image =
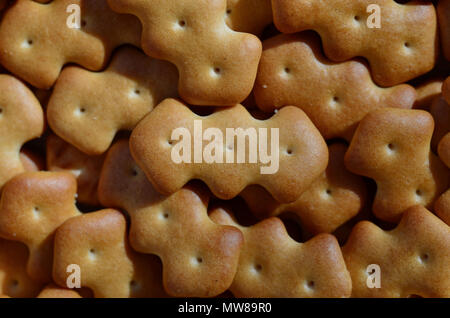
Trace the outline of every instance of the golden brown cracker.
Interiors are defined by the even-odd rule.
[[[393,231],[384,231],[372,223],[367,221],[360,222],[354,228],[343,250],[346,263],[352,277],[353,286],[352,297],[387,297],[391,298],[404,297],[415,295],[423,297],[450,297],[450,245],[450,227],[422,206],[415,206],[405,212],[398,226]],[[379,288],[370,288],[367,282],[372,279],[367,267],[372,264],[378,265],[381,276]]]

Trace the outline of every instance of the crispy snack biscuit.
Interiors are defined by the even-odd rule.
[[[17,298],[34,297],[38,294],[41,287],[40,283],[32,280],[27,273],[26,268],[28,253],[27,247],[21,243],[2,239],[0,239],[0,295],[6,295],[10,297]]]
[[[227,7],[225,21],[230,28],[236,31],[250,33],[257,35],[261,34],[264,28],[272,22],[272,13],[271,0],[227,0]]]
[[[408,208],[415,205],[430,207],[439,195],[448,188],[448,170],[430,150],[430,143],[434,127],[433,117],[428,113],[421,110],[406,110],[391,108],[383,108],[370,113],[359,124],[345,157],[345,166],[354,173],[374,179],[377,184],[377,191],[373,206],[373,211],[376,216],[384,221],[395,222],[399,221],[403,212]]]
[[[98,206],[99,202],[97,192],[99,178],[105,155],[95,156],[90,156],[85,154],[55,135],[52,134],[47,136],[46,142],[47,150],[47,169],[50,171],[66,171],[71,173],[77,178],[77,200],[78,202],[92,206]]]
[[[36,87],[44,89],[50,88],[57,79],[64,64],[73,62],[91,70],[99,70],[105,66],[113,49],[123,44],[139,45],[141,32],[141,26],[135,17],[128,15],[121,15],[114,12],[108,7],[106,0],[55,0],[47,4],[43,4],[30,0],[18,0],[6,12],[2,20],[0,31],[0,63],[10,71]],[[76,19],[71,15],[76,14],[72,5],[77,5],[80,9],[81,18],[79,22],[79,28],[75,28]]]
[[[219,224],[225,224],[238,227],[244,235],[245,242],[240,259],[237,273],[230,290],[236,297],[350,297],[352,283],[349,274],[346,268],[339,245],[335,237],[329,234],[321,234],[303,244],[295,241],[289,236],[281,220],[277,218],[269,218],[251,227],[240,227],[236,222],[225,210],[218,208],[211,212],[210,217]]]
[[[242,234],[234,227],[217,225],[208,218],[207,211],[208,195],[202,191],[189,186],[182,189],[170,196],[163,196],[155,190],[144,174],[135,163],[130,154],[127,140],[121,140],[111,147],[104,164],[99,185],[99,195],[101,203],[107,206],[125,209],[131,217],[130,242],[133,248],[139,252],[156,254],[161,258],[163,266],[163,278],[165,290],[172,296],[181,297],[213,297],[225,292],[231,284],[236,272],[241,246],[243,242]]]
[[[76,66],[69,66],[64,69],[58,79],[48,104],[47,117],[50,125],[56,134],[82,151],[91,155],[98,155],[107,151],[118,130],[132,130],[138,122],[160,102],[166,97],[177,97],[177,87],[178,75],[177,70],[171,63],[150,58],[136,49],[126,47],[120,49],[114,56],[108,68],[100,73],[92,72]]]
[[[294,33],[305,30],[314,30],[318,32],[322,39],[326,56],[335,61],[345,61],[357,56],[365,57],[369,62],[374,82],[382,86],[391,86],[405,82],[429,71],[433,68],[437,54],[437,19],[435,9],[432,3],[426,2],[410,2],[404,5],[392,0],[336,0],[331,3],[327,1],[305,0],[272,0],[272,5],[275,25],[282,33]],[[375,27],[369,28],[370,22],[375,22],[371,5],[377,5],[380,9],[380,28]]]
[[[78,216],[68,220],[57,229],[55,236],[55,251],[53,273],[53,278],[58,285],[65,286],[68,276],[67,267],[72,264],[76,264],[80,267],[81,281],[81,286],[90,288],[96,298],[155,297],[164,297],[165,293],[162,286],[161,269],[161,264],[157,256],[138,254],[128,246],[126,218],[118,211],[112,210],[104,210]]]
[[[438,200],[437,199],[434,205],[434,208],[436,215],[440,217],[446,224],[450,226],[450,190],[447,190],[445,193],[440,196]]]
[[[34,279],[41,282],[50,282],[51,278],[53,255],[53,241],[55,230],[66,220],[81,214],[74,203],[77,190],[76,178],[68,172],[41,172],[26,172],[13,178],[4,185],[0,205],[0,237],[10,240],[22,242],[27,246],[30,252],[27,265],[27,273]]]
[[[45,168],[45,160],[41,154],[34,151],[32,151],[28,149],[22,149],[20,152],[20,160],[25,171],[37,171],[44,170]]]
[[[130,13],[138,16],[143,25],[142,48],[150,56],[169,61],[176,65],[180,73],[179,86],[179,94],[187,102],[194,105],[205,105],[230,106],[243,101],[250,93],[253,87],[261,52],[261,43],[257,37],[251,34],[234,32],[225,24],[226,0],[192,0],[188,1],[170,0],[107,0],[112,9],[121,13]]]
[[[423,207],[415,206],[405,212],[398,226],[393,231],[384,231],[372,223],[365,221],[358,223],[354,228],[347,243],[343,248],[344,258],[351,275],[353,284],[352,297],[407,297],[411,296],[432,297],[450,297],[450,244],[450,227]],[[369,288],[367,282],[372,279],[367,269],[370,264],[375,264],[379,266],[381,277],[381,288]]]
[[[389,88],[381,88],[373,83],[369,70],[365,64],[356,60],[339,63],[333,63],[323,56],[320,40],[312,31],[292,35],[282,34],[264,41],[263,46],[263,52],[254,89],[254,94],[258,107],[264,111],[269,112],[287,105],[293,105],[302,108],[319,130],[325,139],[340,138],[350,140],[360,120],[370,111],[383,107],[411,108],[416,98],[416,93],[413,87],[405,84]]]
[[[259,219],[275,216],[288,212],[292,213],[296,216],[303,230],[312,234],[327,233],[331,233],[358,213],[362,208],[366,199],[366,185],[362,177],[352,174],[345,168],[344,161],[344,155],[348,147],[342,143],[335,143],[329,146],[329,162],[326,170],[300,197],[297,201],[287,204],[281,204],[272,198],[269,193],[260,187],[252,186],[245,189],[241,194],[251,210]]]
[[[439,22],[440,31],[441,39],[441,44],[444,55],[446,59],[450,61],[450,0],[439,0],[437,7],[437,11]]]
[[[442,78],[431,78],[423,83],[416,87],[415,87],[417,94],[417,98],[414,104],[414,109],[418,109],[429,110],[435,98],[436,98],[441,94],[443,81]]]
[[[253,118],[243,106],[238,104],[230,108],[221,109],[209,116],[204,117],[196,115],[185,104],[173,99],[166,99],[150,114],[140,122],[133,132],[130,141],[131,153],[138,164],[144,171],[157,190],[168,195],[179,190],[191,179],[201,179],[207,184],[215,195],[222,199],[230,199],[238,195],[249,184],[260,184],[280,202],[294,202],[326,168],[328,157],[327,147],[323,138],[304,112],[295,107],[285,107],[270,119],[264,121]],[[239,129],[252,133],[252,128],[255,136],[253,144],[247,147],[247,142],[242,142],[242,138],[226,138],[230,129]],[[210,142],[204,149],[199,146],[203,137],[197,128],[200,123],[203,131],[213,131],[214,135],[209,137]],[[209,159],[200,158],[209,149],[214,145],[214,157],[211,163],[207,163]],[[273,159],[270,165],[262,162],[264,152],[272,152]],[[185,160],[175,164],[174,157],[184,145],[186,150],[181,151]],[[175,135],[181,131],[193,137],[189,139]],[[258,158],[253,157],[254,162],[250,162],[251,151],[256,152],[258,146]],[[178,137],[180,141],[176,143],[173,139]],[[186,155],[192,146],[191,154]],[[239,156],[240,151],[246,157]],[[199,159],[203,163],[194,163]]]
[[[4,183],[16,175],[26,171],[20,157],[20,149],[25,142],[38,137],[43,133],[44,127],[44,118],[43,111],[38,101],[30,90],[21,82],[12,76],[8,75],[0,74],[0,163],[0,190]]]
[[[37,297],[38,298],[55,298],[53,299],[60,298],[82,298],[80,294],[74,290],[59,287],[53,284],[49,284],[41,291]]]

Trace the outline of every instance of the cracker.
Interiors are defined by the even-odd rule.
[[[26,266],[29,252],[24,244],[3,239],[0,239],[0,295],[3,295],[16,298],[24,298],[35,297],[39,292],[41,288],[41,284],[31,279],[27,273]]]
[[[178,87],[180,96],[188,103],[195,105],[231,106],[244,100],[252,90],[261,53],[261,42],[256,36],[246,33],[235,32],[226,25],[225,20],[227,1],[223,0],[204,1],[200,0],[183,1],[173,0],[156,1],[138,0],[108,0],[109,5],[117,12],[134,14],[139,18],[143,26],[142,47],[146,54],[153,57],[169,61],[177,66],[180,76]]]
[[[373,206],[373,211],[376,216],[384,221],[395,222],[399,221],[403,212],[411,206],[420,205],[430,208],[439,195],[448,188],[448,170],[430,150],[430,144],[434,126],[433,118],[429,113],[421,110],[406,110],[391,108],[384,108],[369,113],[359,124],[345,157],[345,166],[354,173],[374,179],[377,184],[377,191]]]
[[[313,32],[305,32],[298,34],[282,34],[269,39],[263,42],[263,52],[254,89],[255,100],[259,108],[269,113],[286,105],[295,105],[304,111],[326,139],[343,138],[349,142],[360,120],[371,111],[384,107],[411,108],[416,98],[416,92],[412,86],[404,84],[388,88],[382,88],[373,83],[370,72],[366,64],[358,60],[347,61],[340,63],[335,63],[323,56],[320,40]]]
[[[413,2],[406,4],[401,4],[391,0],[355,0],[350,2],[345,0],[330,1],[300,0],[272,0],[272,5],[275,25],[282,33],[293,33],[311,29],[317,31],[321,36],[326,56],[335,61],[345,61],[357,56],[365,57],[369,62],[374,82],[382,86],[391,86],[405,82],[429,71],[434,67],[437,54],[437,19],[435,9],[432,3],[422,2]],[[380,8],[381,23],[380,28],[369,28],[367,23],[373,11],[368,12],[369,5],[376,5]]]
[[[106,70],[102,72],[92,72],[76,66],[69,66],[64,69],[58,79],[48,104],[47,115],[50,126],[57,135],[87,154],[98,155],[107,151],[112,142],[117,131],[122,130],[132,130],[141,119],[166,97],[176,97],[178,76],[176,68],[167,62],[150,58],[136,49],[126,47],[118,50],[114,55],[111,62]]]
[[[0,99],[0,189],[9,179],[25,171],[25,169],[20,159],[20,150],[24,143],[40,136],[44,130],[44,118],[43,111],[38,101],[30,90],[21,82],[12,76],[3,74],[0,74],[0,91],[1,89]]]
[[[230,28],[236,31],[255,34],[255,35],[259,35],[263,32],[264,28],[272,22],[272,13],[271,0],[227,0],[227,7],[225,21]]]
[[[166,99],[156,109],[140,122],[131,135],[130,148],[134,158],[158,191],[167,194],[173,193],[180,189],[191,179],[202,179],[210,188],[214,195],[222,199],[230,199],[238,195],[249,184],[260,184],[280,202],[294,202],[326,168],[328,157],[327,147],[321,135],[303,111],[295,107],[285,107],[269,120],[261,121],[252,117],[242,105],[236,105],[230,108],[220,109],[211,115],[204,117],[194,114],[185,104],[173,99]],[[210,128],[219,129],[224,139],[228,128],[253,128],[258,135],[259,129],[266,129],[267,135],[265,142],[260,133],[258,144],[276,156],[270,165],[265,165],[259,160],[250,164],[249,155],[250,147],[246,147],[245,159],[243,163],[238,163],[238,159],[233,159],[233,163],[225,164],[227,152],[233,150],[234,157],[241,148],[235,138],[227,145],[225,139],[219,147],[223,146],[222,156],[217,152],[218,159],[210,163],[205,162],[192,164],[195,160],[195,149],[196,120],[201,122],[203,132]],[[173,132],[179,128],[189,130],[192,148],[190,162],[175,163],[172,155],[178,145],[172,139]],[[273,129],[279,132],[279,147],[272,142],[275,135]],[[278,151],[278,162],[276,157]]]
[[[46,143],[46,150],[47,169],[50,171],[66,171],[71,173],[77,178],[77,200],[78,202],[92,206],[98,206],[99,202],[97,192],[99,178],[105,155],[91,156],[85,154],[55,135],[52,134],[47,136]]]
[[[15,4],[8,9],[3,17],[0,29],[0,63],[10,71],[36,87],[43,89],[47,89],[53,86],[63,66],[68,63],[75,63],[91,70],[100,70],[105,66],[113,49],[124,44],[139,46],[141,31],[141,26],[135,17],[128,15],[121,15],[114,12],[108,7],[106,0],[58,0],[45,4],[30,0],[17,0]],[[78,5],[81,10],[81,17],[80,28],[69,28],[67,24],[70,14],[66,12],[69,5]]]
[[[331,233],[343,224],[359,213],[365,203],[367,195],[366,185],[362,177],[352,174],[345,168],[344,161],[344,156],[347,149],[346,145],[342,143],[334,143],[329,146],[329,162],[326,170],[300,197],[297,201],[287,204],[281,204],[276,201],[262,188],[253,186],[245,189],[241,194],[251,210],[260,219],[275,216],[285,213],[292,213],[297,217],[302,229],[308,233],[314,234],[323,233]]]
[[[321,234],[305,243],[298,243],[289,236],[281,220],[275,217],[267,219],[251,227],[240,227],[225,210],[218,208],[211,212],[210,216],[216,223],[237,226],[244,233],[245,243],[240,257],[238,270],[230,290],[236,297],[243,297],[247,298],[262,297],[349,297],[351,292],[351,281],[349,273],[346,268],[339,245],[335,237],[329,234]]]
[[[419,206],[413,206],[405,212],[398,226],[393,231],[384,231],[372,223],[367,221],[360,222],[354,228],[343,250],[345,260],[351,275],[353,284],[352,297],[388,297],[392,298],[413,296],[430,297],[450,297],[450,244],[450,227],[423,207]],[[369,288],[367,282],[369,274],[366,268],[371,264],[379,265],[381,277],[381,288]]]
[[[129,246],[127,238],[127,226],[125,218],[120,212],[113,210],[104,210],[82,215],[68,220],[57,229],[55,236],[55,251],[53,271],[53,277],[56,283],[61,286],[66,286],[67,274],[67,266],[74,264],[80,267],[81,285],[92,290],[96,298],[155,297],[164,297],[165,293],[162,286],[161,271],[161,264],[158,258],[153,255],[145,255],[134,252]]]
[[[240,231],[233,227],[216,225],[207,216],[207,205],[209,197],[204,191],[193,186],[186,187],[167,197],[157,192],[131,157],[127,140],[119,140],[109,151],[103,167],[99,185],[99,194],[100,200],[104,205],[123,209],[127,211],[131,218],[130,237],[130,243],[137,252],[157,254],[161,259],[163,266],[163,280],[165,289],[171,296],[180,297],[213,297],[225,292],[231,284],[235,274],[243,239]]]

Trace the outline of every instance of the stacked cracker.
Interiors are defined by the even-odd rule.
[[[450,49],[450,1],[398,3],[392,0],[319,1],[309,0],[33,0],[0,1],[0,63],[5,69],[0,76],[0,296],[17,297],[217,297],[227,292],[237,297],[450,297],[450,132]],[[277,167],[268,174],[263,163],[177,162],[170,157],[179,142],[171,133],[180,127],[194,136],[196,123],[225,135],[227,127],[272,131],[279,128]],[[368,5],[381,7],[381,28],[370,28],[365,22],[372,17]],[[215,149],[215,155],[235,155],[236,139]],[[381,269],[381,286],[370,288],[372,264]],[[72,289],[70,273],[79,268],[80,286]]]

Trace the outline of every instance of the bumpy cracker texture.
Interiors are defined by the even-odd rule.
[[[438,196],[448,188],[448,170],[430,150],[430,143],[434,126],[433,120],[430,114],[421,110],[406,110],[390,108],[384,108],[370,113],[362,120],[356,131],[345,157],[346,167],[353,172],[374,179],[377,184],[377,191],[373,206],[373,212],[379,218],[386,221],[395,222],[399,221],[403,212],[408,208],[415,205],[430,207]]]
[[[137,18],[129,15],[121,15],[114,12],[108,7],[106,0],[56,0],[44,5],[30,0],[18,0],[4,15],[0,28],[0,62],[7,69],[36,87],[44,89],[50,88],[56,80],[64,64],[72,62],[91,70],[98,70],[104,67],[112,50],[116,47],[126,43],[138,46],[140,41],[141,27]],[[70,4],[80,5],[81,17],[80,29],[68,28],[67,21],[71,21],[70,14],[65,11]]]
[[[346,263],[351,275],[353,284],[352,297],[407,297],[411,295],[417,295],[423,297],[450,297],[450,244],[450,227],[424,208],[416,205],[405,212],[400,223],[394,230],[386,232],[368,221],[359,222],[354,228],[343,250]],[[381,288],[368,288],[366,283],[369,275],[366,270],[370,264],[376,264],[380,266],[381,274]]]
[[[439,0],[437,8],[438,17],[441,39],[441,44],[444,55],[446,59],[450,61],[450,0]]]
[[[249,228],[239,226],[225,210],[219,208],[211,212],[210,217],[219,224],[227,224],[239,227],[246,239],[240,259],[237,273],[230,290],[236,297],[349,297],[351,292],[351,280],[348,272],[338,243],[334,236],[327,234],[322,234],[303,244],[295,241],[289,236],[281,220],[277,218],[269,218]]]
[[[450,226],[450,190],[447,190],[445,193],[440,196],[438,200],[437,199],[434,205],[434,208],[436,215],[440,217],[446,224]]]
[[[242,32],[251,33],[256,35],[260,35],[266,26],[272,22],[272,13],[271,0],[227,0],[227,7],[225,20],[228,26],[235,31]]]
[[[138,254],[128,246],[126,218],[118,211],[112,210],[104,210],[97,212],[86,214],[67,220],[55,233],[55,254],[53,272],[53,278],[58,285],[65,286],[68,275],[66,268],[71,264],[76,264],[80,266],[81,276],[81,286],[90,288],[96,298],[155,297],[161,297],[165,295],[161,280],[161,264],[157,256]]]
[[[257,217],[261,219],[273,216],[277,216],[283,213],[288,212],[293,213],[298,219],[303,230],[308,233],[315,234],[326,232],[331,233],[337,228],[353,217],[360,211],[364,204],[366,199],[366,186],[362,177],[352,174],[345,168],[344,161],[344,157],[347,147],[341,143],[336,143],[329,146],[329,162],[326,170],[300,197],[297,201],[287,204],[280,204],[269,195],[266,191],[259,187],[252,186],[245,189],[241,194],[251,210]]]
[[[440,95],[442,90],[443,78],[431,78],[425,82],[415,88],[417,93],[417,98],[414,104],[414,109],[418,109],[429,110],[431,105],[436,97]]]
[[[432,139],[432,147],[434,150],[438,148],[438,144],[442,139],[450,130],[450,106],[443,97],[444,96],[440,95],[434,99],[431,105],[430,110],[430,114],[432,115],[435,122],[435,128]]]
[[[41,291],[37,297],[38,298],[82,298],[79,293],[74,290],[62,288],[57,286],[53,284],[49,284]]]
[[[230,106],[243,101],[251,92],[256,75],[259,60],[261,53],[261,43],[257,37],[251,34],[234,32],[225,24],[226,0],[193,0],[189,1],[171,0],[107,0],[113,10],[123,13],[130,13],[138,16],[143,25],[142,48],[150,56],[169,61],[176,65],[180,73],[179,88],[180,95],[186,102],[196,105],[209,105]]]
[[[365,57],[369,62],[373,78],[376,83],[383,86],[391,86],[405,82],[429,71],[434,67],[437,52],[436,37],[437,31],[437,18],[433,4],[425,2],[413,2],[406,4],[400,4],[392,0],[337,0],[332,3],[328,1],[304,0],[272,0],[274,23],[279,30],[284,33],[293,33],[310,29],[317,31],[321,36],[326,56],[335,61],[345,61],[357,56]],[[367,7],[372,4],[380,5],[381,13],[381,28],[371,28],[367,27],[367,21],[371,13],[367,13]]]
[[[130,144],[132,155],[159,192],[170,194],[177,191],[191,179],[201,179],[207,184],[215,195],[222,199],[231,199],[240,193],[249,184],[259,184],[267,190],[280,202],[291,202],[297,199],[307,188],[326,168],[328,160],[328,151],[323,138],[304,112],[295,107],[285,107],[269,120],[261,121],[252,117],[242,105],[236,105],[230,108],[221,109],[209,116],[203,117],[196,115],[185,105],[175,99],[166,99],[154,111],[141,121],[132,134]],[[191,135],[192,149],[194,145],[194,120],[202,120],[203,131],[210,127],[221,129],[224,141],[223,157],[230,148],[239,150],[235,137],[234,145],[226,145],[226,128],[267,128],[267,144],[262,144],[270,154],[271,148],[271,128],[279,128],[279,170],[274,174],[261,174],[260,168],[268,165],[260,163],[249,163],[249,147],[246,147],[246,163],[239,163],[231,164],[211,163],[195,164],[183,163],[177,164],[171,159],[172,149],[177,143],[171,140],[172,131],[177,128],[183,127],[189,130]],[[209,143],[203,141],[203,146]],[[194,152],[193,148],[191,152],[193,158]]]
[[[46,143],[46,149],[47,169],[50,171],[66,171],[71,173],[77,178],[77,188],[78,190],[77,201],[81,203],[93,206],[99,205],[97,190],[101,170],[105,156],[104,155],[96,156],[90,156],[83,153],[76,148],[67,143],[55,135],[52,134],[47,136]]]
[[[370,111],[383,107],[411,108],[416,98],[416,94],[414,88],[408,85],[400,85],[389,88],[381,88],[373,83],[370,72],[366,65],[358,61],[348,61],[341,63],[333,63],[323,56],[320,41],[314,33],[306,32],[301,34],[289,35],[279,35],[264,42],[262,56],[255,85],[254,94],[258,107],[264,111],[271,112],[286,105],[293,105],[302,108],[319,130],[325,139],[338,138],[346,138],[349,142],[360,120]]]
[[[29,249],[30,253],[27,265],[27,272],[33,279],[44,282],[50,282],[51,276],[53,253],[53,241],[54,231],[67,219],[80,214],[75,205],[76,181],[74,177],[68,173],[60,172],[26,172],[10,180],[4,186],[0,204],[0,237],[24,243]]]
[[[0,176],[0,189],[4,183],[16,175],[24,172],[24,167],[20,159],[20,149],[25,142],[38,137],[43,133],[44,125],[44,118],[43,111],[38,101],[33,94],[23,83],[11,76],[2,74],[0,77]]]
[[[0,239],[0,295],[5,295],[16,298],[35,297],[41,288],[41,284],[31,279],[26,271],[26,267],[28,256],[28,251],[26,246],[20,243],[2,239]]]
[[[44,157],[36,152],[26,149],[22,149],[20,153],[20,159],[22,164],[25,171],[37,171],[44,170],[45,168],[45,161]]]
[[[130,242],[134,249],[140,252],[157,254],[162,260],[163,266],[163,278],[165,289],[171,296],[184,297],[213,297],[225,292],[231,284],[236,271],[243,238],[239,230],[228,226],[220,226],[214,223],[208,218],[207,211],[208,196],[204,192],[191,187],[184,188],[169,197],[164,196],[157,192],[131,157],[127,140],[122,140],[112,146],[108,154],[102,172],[99,187],[99,194],[102,204],[125,209],[131,217]]]
[[[178,70],[170,63],[150,58],[136,49],[127,47],[119,50],[113,57],[112,61],[106,70],[99,73],[91,72],[75,66],[66,67],[62,72],[56,83],[48,105],[47,116],[50,125],[55,133],[85,153],[93,155],[97,155],[107,151],[118,130],[132,130],[139,121],[166,97],[177,97]]]

